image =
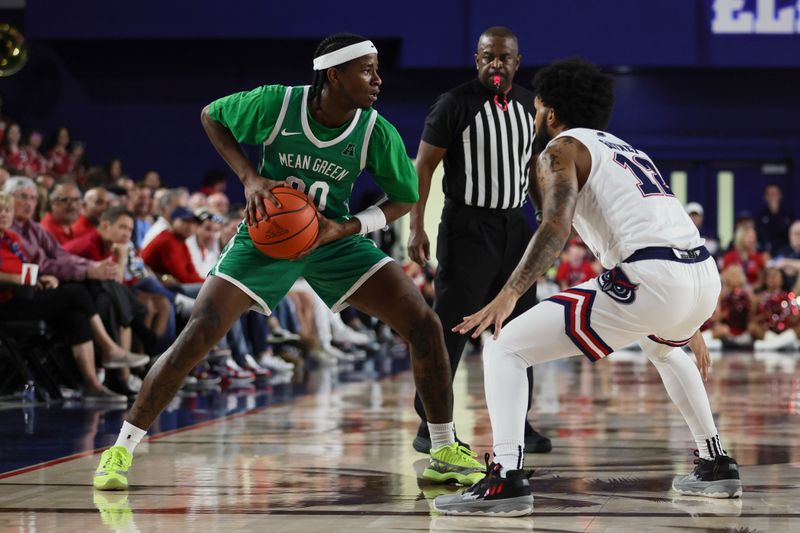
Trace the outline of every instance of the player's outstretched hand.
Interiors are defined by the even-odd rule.
[[[452,329],[453,332],[464,334],[475,328],[471,338],[478,338],[482,332],[493,325],[493,338],[497,339],[500,333],[503,323],[512,312],[516,304],[517,298],[512,292],[504,290],[487,305],[475,314],[464,317],[463,321]]]
[[[243,180],[246,203],[246,223],[249,225],[255,225],[261,220],[269,218],[264,205],[264,200],[266,199],[273,203],[276,207],[282,207],[279,201],[271,192],[272,189],[279,186],[286,186],[285,181],[278,181],[256,175],[253,175]]]
[[[704,382],[708,379],[708,374],[711,368],[711,361],[709,352],[704,339],[699,329],[690,339],[688,344],[693,353],[695,354],[697,365]]]

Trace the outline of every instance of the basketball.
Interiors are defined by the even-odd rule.
[[[264,205],[269,217],[247,228],[254,246],[267,256],[277,259],[293,259],[312,246],[318,236],[319,226],[316,207],[305,194],[289,187],[275,187],[271,192],[281,202],[281,207],[276,207],[271,201],[264,199]]]

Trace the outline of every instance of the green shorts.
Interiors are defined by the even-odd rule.
[[[255,248],[249,236],[246,224],[242,222],[239,226],[237,233],[227,244],[209,275],[217,276],[235,285],[257,302],[253,309],[268,315],[299,278],[304,278],[332,311],[337,312],[348,306],[347,299],[371,276],[392,259],[377,247],[374,242],[361,235],[356,235],[335,241],[316,249],[307,257],[294,261],[270,258]]]

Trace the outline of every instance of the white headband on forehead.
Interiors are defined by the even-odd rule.
[[[313,60],[313,69],[319,71],[345,63],[349,61],[368,54],[378,53],[377,49],[371,41],[367,40],[347,46],[320,56]]]

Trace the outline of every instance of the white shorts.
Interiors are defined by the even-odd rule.
[[[622,264],[592,280],[561,292],[543,301],[505,326],[495,344],[503,351],[513,353],[524,359],[529,365],[582,353],[594,362],[631,343],[648,339],[665,347],[683,346],[714,311],[720,290],[720,278],[713,257],[697,262],[683,262],[661,259],[644,260]]]

